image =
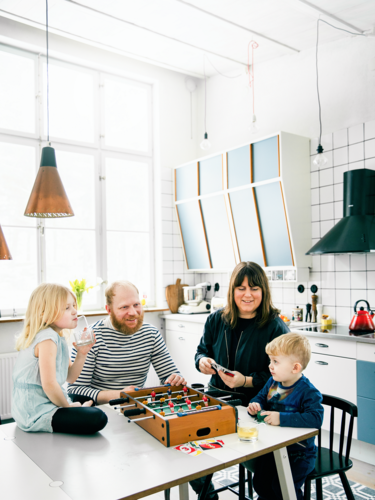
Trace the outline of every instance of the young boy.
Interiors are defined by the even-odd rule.
[[[309,381],[302,373],[308,364],[311,356],[311,350],[309,342],[303,335],[292,333],[287,333],[276,338],[266,346],[266,352],[270,358],[270,371],[272,376],[261,391],[251,401],[248,407],[248,413],[255,416],[259,410],[264,410],[260,415],[266,415],[264,421],[270,425],[279,425],[285,427],[320,428],[323,421],[322,395]],[[307,475],[315,468],[316,448],[313,437],[287,447],[292,474],[298,500],[303,498],[301,488]],[[282,499],[273,452],[256,459],[251,468],[254,470],[254,488],[259,496],[259,500],[269,500]]]

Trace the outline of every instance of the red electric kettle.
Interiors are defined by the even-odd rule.
[[[354,310],[355,314],[351,322],[349,327],[350,331],[363,331],[374,332],[375,328],[373,320],[374,316],[374,312],[370,308],[369,303],[365,300],[358,300],[354,306]],[[364,307],[360,307],[360,309],[357,313],[357,304],[362,301],[367,304],[367,311],[364,310]]]

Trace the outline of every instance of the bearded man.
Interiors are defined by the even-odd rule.
[[[144,315],[137,288],[131,283],[127,281],[117,281],[108,286],[105,292],[106,302],[106,307],[109,317],[95,323],[92,327],[96,337],[96,342],[87,355],[81,374],[74,384],[68,384],[68,393],[73,402],[84,402],[92,399],[96,404],[103,404],[120,397],[120,391],[127,392],[143,386],[146,380],[151,363],[152,364],[162,384],[169,383],[173,386],[187,383],[179,373],[157,328],[150,324],[143,322]],[[74,362],[77,351],[73,347],[72,356]]]

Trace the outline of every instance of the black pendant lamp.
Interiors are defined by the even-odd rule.
[[[67,196],[57,169],[55,150],[51,146],[49,139],[49,68],[48,31],[48,0],[46,0],[46,35],[47,57],[47,135],[49,146],[43,148],[42,150],[40,167],[25,211],[24,215],[29,217],[44,218],[53,218],[68,217],[75,216]]]
[[[10,253],[9,249],[6,242],[4,234],[0,224],[0,260],[12,260],[12,257]]]

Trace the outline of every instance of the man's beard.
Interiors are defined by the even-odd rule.
[[[126,335],[130,335],[135,333],[136,332],[142,327],[143,323],[144,314],[143,309],[142,312],[138,315],[127,319],[137,319],[137,323],[134,327],[130,327],[126,325],[126,321],[124,320],[118,320],[113,311],[110,312],[110,316],[112,324],[116,330],[117,330]]]

